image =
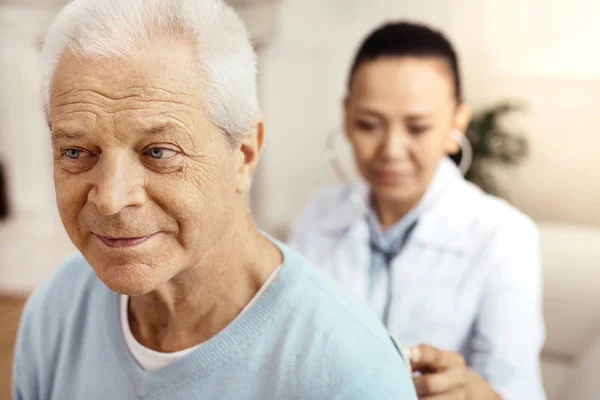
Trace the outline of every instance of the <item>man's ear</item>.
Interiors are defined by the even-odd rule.
[[[254,173],[258,164],[263,148],[265,137],[264,121],[260,120],[252,129],[239,139],[236,148],[237,155],[236,186],[238,193],[241,193],[249,191]]]

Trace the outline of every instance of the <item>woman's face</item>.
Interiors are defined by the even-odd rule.
[[[469,110],[463,106],[457,106],[454,90],[454,84],[450,68],[444,60],[436,57],[389,57],[366,62],[357,69],[352,80],[351,90],[345,102],[345,128],[353,149],[359,171],[370,185],[378,201],[400,204],[415,204],[423,195],[432,180],[439,162],[444,155],[456,153],[460,148],[453,136],[453,130],[464,131],[470,119]]]

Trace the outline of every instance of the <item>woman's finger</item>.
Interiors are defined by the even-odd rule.
[[[413,370],[420,371],[424,369],[426,370],[441,371],[452,368],[460,367],[464,368],[466,366],[463,356],[457,353],[442,350],[427,344],[422,344],[411,348],[411,363]]]
[[[419,400],[467,400],[467,396],[466,391],[462,390],[454,390],[456,391],[449,392],[442,394],[427,396],[423,397],[419,396]]]
[[[443,394],[455,391],[458,389],[464,389],[466,384],[467,374],[466,370],[459,368],[454,368],[438,373],[434,373],[424,374],[414,378],[413,381],[416,391],[419,396],[426,396]]]

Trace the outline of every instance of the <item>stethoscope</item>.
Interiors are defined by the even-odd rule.
[[[341,183],[345,183],[349,191],[348,198],[355,210],[361,218],[369,219],[373,218],[368,206],[363,196],[357,190],[353,190],[350,184],[350,179],[341,163],[336,145],[337,139],[343,135],[342,129],[335,128],[327,135],[325,145],[325,156],[327,161],[333,170],[336,177]],[[397,247],[389,251],[384,251],[374,244],[374,242],[371,237],[371,251],[377,251],[384,257],[387,273],[389,274],[387,282],[388,286],[386,300],[383,311],[382,322],[388,328],[389,322],[390,310],[393,298],[393,284],[391,264],[400,252],[409,239],[418,221],[416,221],[408,227]],[[458,168],[464,177],[472,164],[473,156],[473,149],[467,137],[457,130],[452,132],[453,137],[459,144],[461,148],[461,156]],[[390,334],[392,340],[395,346],[406,362],[407,366],[410,372],[410,350],[402,346],[394,335]]]

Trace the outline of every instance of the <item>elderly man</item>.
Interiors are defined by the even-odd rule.
[[[54,173],[58,208],[67,233],[82,254],[73,256],[29,299],[19,332],[14,369],[14,398],[19,399],[261,399],[416,399],[411,381],[400,355],[379,323],[292,250],[260,233],[252,222],[246,207],[246,195],[265,139],[257,103],[254,55],[245,30],[231,9],[218,0],[74,0],[59,15],[47,34],[43,54],[45,80],[43,92],[54,154]]]

